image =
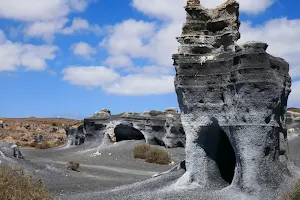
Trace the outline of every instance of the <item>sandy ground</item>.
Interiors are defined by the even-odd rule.
[[[143,160],[133,158],[133,149],[136,144],[145,143],[142,141],[124,141],[111,146],[103,148],[97,148],[98,144],[87,144],[77,147],[61,147],[43,150],[38,150],[27,148],[20,148],[26,160],[21,160],[12,158],[12,153],[11,149],[7,148],[7,143],[0,143],[0,150],[5,157],[0,155],[0,159],[3,163],[18,164],[22,166],[26,171],[30,173],[34,172],[35,176],[43,179],[46,186],[56,199],[64,199],[68,196],[75,196],[80,193],[103,191],[119,186],[133,183],[148,179],[153,175],[171,169],[175,165],[160,165],[147,163]],[[168,149],[160,147],[170,152],[175,164],[179,163],[185,156],[184,148]],[[74,161],[80,163],[80,172],[66,170],[66,166],[69,161]]]
[[[43,179],[46,186],[57,200],[72,200],[119,199],[146,199],[164,199],[186,199],[187,192],[190,199],[218,199],[216,196],[212,197],[210,193],[202,193],[197,190],[192,190],[186,191],[182,189],[175,191],[165,192],[159,197],[155,196],[151,197],[152,191],[165,187],[167,185],[171,185],[177,181],[183,174],[183,170],[175,172],[155,178],[151,178],[152,175],[169,170],[176,165],[158,165],[147,163],[142,160],[133,158],[133,149],[136,144],[145,143],[142,141],[124,141],[104,148],[97,148],[98,144],[92,143],[77,147],[61,147],[43,150],[38,150],[26,148],[21,148],[26,160],[13,159],[11,149],[7,148],[7,143],[0,143],[0,157],[1,163],[17,164],[23,166],[26,172],[30,173],[34,172],[35,176]],[[291,161],[298,167],[300,166],[300,136],[294,136],[289,138],[289,153]],[[184,148],[177,148],[175,149],[167,149],[172,155],[175,164],[179,163],[185,156]],[[66,170],[66,166],[68,161],[75,161],[81,163],[80,172]]]

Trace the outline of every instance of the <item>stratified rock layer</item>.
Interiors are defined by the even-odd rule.
[[[68,130],[67,133],[70,145],[79,145],[85,142],[98,142],[99,144],[108,144],[118,142],[124,140],[140,140],[144,139],[148,144],[161,145],[170,148],[181,147],[185,147],[185,135],[177,109],[170,108],[163,111],[154,111],[139,113],[134,113],[130,112],[117,115],[111,115],[109,111],[106,109],[96,113],[93,117],[85,119],[84,124],[78,128]]]
[[[230,0],[215,9],[207,9],[201,6],[199,1],[189,1],[186,7],[187,15],[187,21],[183,27],[182,36],[178,38],[180,45],[178,54],[173,55],[174,63],[176,70],[175,86],[180,108],[182,112],[181,118],[187,139],[186,144],[186,164],[187,172],[176,184],[185,185],[195,183],[208,188],[220,188],[230,185],[235,186],[249,193],[256,193],[261,198],[269,194],[263,194],[266,190],[273,191],[277,189],[287,174],[287,134],[285,116],[288,97],[290,92],[291,80],[288,73],[290,65],[282,59],[274,57],[266,53],[267,44],[260,42],[250,42],[243,45],[237,45],[236,41],[240,38],[239,27],[239,5],[235,0]]]

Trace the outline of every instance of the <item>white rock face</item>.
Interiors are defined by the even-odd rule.
[[[108,123],[106,127],[105,133],[110,139],[112,143],[115,143],[116,142],[116,138],[114,130],[115,130],[116,126],[120,124],[120,122],[116,121],[112,121]]]

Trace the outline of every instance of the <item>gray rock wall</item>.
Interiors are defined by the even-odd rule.
[[[181,122],[180,115],[177,110],[178,109],[170,108],[163,111],[154,111],[139,113],[134,113],[130,112],[117,115],[111,115],[107,109],[95,113],[95,116],[84,120],[84,125],[74,129],[70,129],[67,133],[70,145],[79,145],[85,142],[97,142],[100,144],[108,144],[125,140],[139,140],[144,139],[149,144],[165,146],[166,148],[185,147],[185,134]]]

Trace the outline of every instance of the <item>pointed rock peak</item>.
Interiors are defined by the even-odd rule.
[[[200,0],[188,0],[187,3],[187,7],[190,6],[199,6],[200,4]]]

